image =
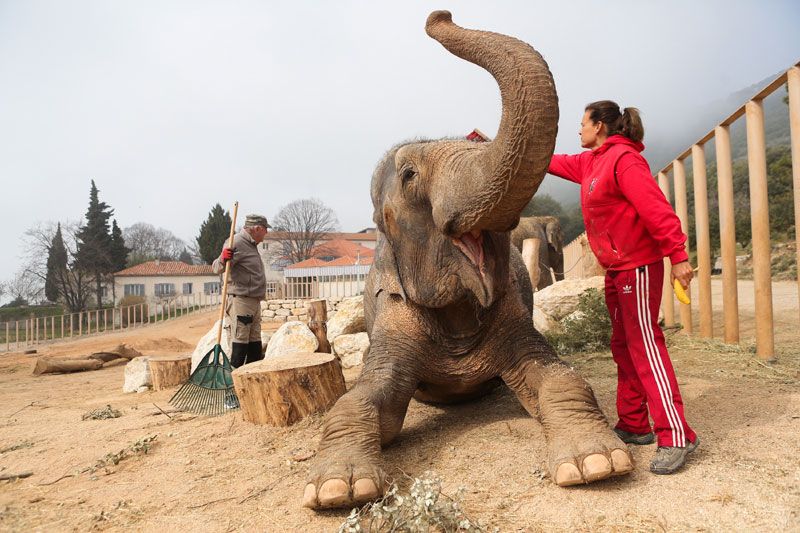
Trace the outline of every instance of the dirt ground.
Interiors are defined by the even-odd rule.
[[[167,402],[174,391],[122,394],[123,366],[69,375],[30,375],[36,357],[78,355],[109,348],[126,341],[147,355],[187,353],[214,322],[215,314],[208,312],[145,328],[41,347],[38,355],[0,354],[0,475],[32,471],[30,478],[0,482],[0,531],[335,531],[349,511],[315,513],[299,506],[310,461],[302,460],[317,447],[322,417],[311,417],[290,428],[259,427],[243,421],[240,411],[215,418],[173,412]],[[742,312],[742,348],[670,334],[670,347],[690,420],[703,442],[680,475],[654,477],[646,469],[655,445],[633,448],[637,466],[633,475],[566,490],[555,486],[545,472],[546,451],[541,426],[527,415],[508,391],[501,388],[479,402],[444,408],[412,402],[401,437],[384,451],[388,472],[397,478],[433,470],[443,478],[447,494],[466,487],[463,505],[468,515],[502,531],[743,531],[800,531],[800,353],[796,283],[775,283],[777,364],[755,362],[752,350],[752,311]],[[614,420],[615,369],[609,353],[579,354],[568,358],[590,380],[605,411]],[[157,436],[147,453],[100,461],[150,436]],[[123,413],[119,418],[82,421],[83,413],[109,405]],[[345,371],[349,385],[358,376],[358,368]],[[747,286],[743,287],[740,303],[747,307]]]

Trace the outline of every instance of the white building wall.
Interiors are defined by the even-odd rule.
[[[155,302],[160,300],[169,298],[156,297],[155,292],[155,284],[170,283],[174,284],[175,290],[174,296],[184,296],[183,285],[186,283],[192,283],[192,294],[204,295],[204,287],[205,283],[220,283],[220,276],[213,275],[198,275],[190,276],[186,275],[178,276],[121,276],[115,277],[115,287],[117,303],[125,296],[125,285],[132,284],[137,284],[144,285],[144,297],[150,302]]]

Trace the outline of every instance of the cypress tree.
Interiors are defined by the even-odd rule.
[[[220,204],[216,204],[212,209],[207,219],[202,223],[199,235],[196,239],[200,256],[205,264],[211,264],[219,255],[226,240],[229,236],[231,222],[231,218],[229,213],[223,210]]]
[[[77,265],[94,276],[97,302],[97,308],[102,307],[102,284],[105,276],[113,271],[114,265],[112,254],[112,239],[109,229],[109,220],[114,211],[106,203],[99,201],[99,192],[93,179],[91,183],[89,207],[86,214],[86,224],[80,228],[77,234],[78,247],[76,257]]]
[[[112,222],[111,239],[111,252],[113,272],[119,271],[125,268],[127,264],[127,257],[130,251],[130,249],[125,246],[125,242],[123,236],[122,231],[117,224],[115,218]]]
[[[63,280],[63,274],[67,269],[67,264],[68,260],[66,248],[63,239],[60,222],[55,233],[48,251],[48,256],[46,265],[45,294],[48,301],[55,302],[62,296],[60,279]]]

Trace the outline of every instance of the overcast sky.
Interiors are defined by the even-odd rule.
[[[219,202],[227,209],[238,198],[241,213],[260,212],[272,218],[281,206],[298,198],[317,197],[336,211],[344,232],[372,226],[368,188],[372,169],[387,148],[401,139],[465,134],[477,127],[494,136],[500,116],[499,92],[493,79],[484,71],[449,54],[423,32],[426,16],[434,9],[448,8],[459,25],[511,34],[540,50],[554,74],[560,101],[561,119],[557,151],[578,152],[577,127],[585,103],[607,97],[641,109],[649,132],[687,118],[706,104],[782,70],[800,60],[800,1],[518,1],[274,2],[220,1],[73,1],[0,0],[0,249],[0,280],[9,279],[21,264],[23,231],[40,221],[77,220],[86,212],[91,178],[123,228],[141,221],[168,229],[187,242],[193,240],[212,205]]]

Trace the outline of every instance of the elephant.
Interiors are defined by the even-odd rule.
[[[531,282],[536,290],[540,290],[550,285],[555,281],[564,280],[563,232],[558,218],[551,216],[540,216],[536,217],[522,217],[518,225],[511,233],[511,242],[516,249],[523,253],[523,240],[534,239],[538,241],[533,251],[536,265],[528,265]],[[549,272],[552,267],[553,275]]]
[[[530,46],[509,36],[457,26],[448,11],[435,11],[427,19],[426,32],[450,52],[487,70],[498,82],[503,107],[498,133],[493,141],[479,144],[460,138],[406,141],[391,148],[377,165],[371,181],[372,216],[379,232],[374,262],[365,284],[364,309],[371,347],[358,380],[325,415],[319,444],[303,493],[302,505],[315,509],[355,506],[380,498],[388,486],[380,451],[399,434],[411,399],[447,403],[476,399],[503,382],[531,415],[540,419],[547,440],[548,464],[552,479],[560,486],[581,484],[631,472],[634,464],[626,445],[613,432],[588,383],[572,367],[561,361],[532,323],[532,290],[520,254],[511,247],[509,234],[543,178],[554,148],[559,114],[554,82],[544,59]]]

